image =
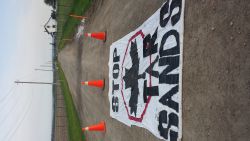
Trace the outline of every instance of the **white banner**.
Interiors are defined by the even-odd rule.
[[[176,141],[181,139],[182,135],[182,68],[183,35],[184,13],[184,0],[169,0],[163,4],[161,8],[154,13],[151,17],[138,28],[121,39],[113,43],[110,48],[109,69],[109,90],[110,112],[110,116],[129,126],[134,125],[148,129],[152,133],[159,138],[169,141]]]

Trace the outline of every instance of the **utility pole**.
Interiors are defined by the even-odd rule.
[[[57,83],[45,82],[41,82],[27,81],[21,81],[17,80],[17,81],[14,82],[18,84],[20,83],[23,84],[25,83],[30,84],[45,84],[54,85]]]
[[[51,67],[53,66],[44,65],[40,65],[40,67]]]
[[[53,71],[55,70],[51,70],[41,69],[34,69],[37,71]]]

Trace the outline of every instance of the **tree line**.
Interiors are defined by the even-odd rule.
[[[52,6],[54,10],[55,8],[56,10],[56,0],[44,0],[44,3],[49,6]]]

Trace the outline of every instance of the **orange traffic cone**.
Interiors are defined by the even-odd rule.
[[[95,32],[93,33],[85,33],[85,36],[94,38],[99,40],[103,40],[105,43],[106,39],[106,32]]]
[[[90,126],[83,128],[82,129],[83,133],[85,131],[100,131],[105,132],[106,130],[105,122],[103,121],[101,121],[101,122],[95,125]]]
[[[103,80],[93,80],[89,81],[82,81],[81,84],[84,85],[92,86],[102,88],[104,88],[105,84],[105,81]]]

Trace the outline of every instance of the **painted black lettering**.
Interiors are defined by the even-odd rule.
[[[113,69],[113,79],[117,79],[119,75],[119,65],[118,64],[114,64]]]
[[[117,56],[117,48],[115,48],[113,54],[113,62],[119,62],[120,60],[120,56]]]
[[[159,59],[159,66],[167,66],[162,72],[159,77],[159,83],[174,84],[178,84],[179,82],[179,74],[169,74],[172,70],[176,69],[179,65],[179,54],[178,56],[168,57],[163,57]]]
[[[163,138],[168,139],[168,134],[171,134],[169,135],[170,137],[170,141],[177,141],[178,136],[178,132],[176,132],[170,129],[171,126],[175,126],[178,127],[179,121],[178,117],[175,113],[171,113],[168,115],[167,111],[164,110],[159,113],[159,122],[158,129],[160,133],[160,134]],[[164,129],[163,124],[167,124],[167,127],[165,128]]]
[[[113,79],[112,84],[112,94],[114,94],[114,91],[119,89],[119,84],[115,84]]]
[[[171,17],[171,23],[173,27],[179,20],[181,15],[182,5],[182,0],[172,0],[171,4],[170,5],[170,12],[169,9],[169,0],[167,0],[167,1],[163,6],[160,11],[160,25],[161,27],[165,27],[169,21]],[[172,17],[173,10],[176,8],[178,8],[178,12],[174,15]],[[163,17],[167,14],[168,14],[166,18]]]
[[[144,81],[144,86],[143,93],[144,103],[148,102],[147,101],[147,96],[159,96],[159,93],[158,86],[155,86],[147,87],[147,80]]]
[[[157,27],[153,35],[152,34],[152,38],[150,34],[149,34],[144,38],[143,43],[143,56],[144,58],[150,55],[157,53],[158,47],[158,43],[155,44],[155,42],[157,38],[158,27]]]
[[[118,112],[119,108],[119,101],[118,97],[112,97],[112,108],[113,112]]]
[[[160,52],[159,50],[160,57],[164,56],[173,55],[180,54],[180,48],[179,37],[179,33],[175,30],[171,30],[169,31],[165,34],[164,35],[162,38],[160,48]],[[172,34],[175,37],[176,41],[176,46],[173,47],[169,49],[165,49],[164,51],[164,46],[166,42],[166,41]]]
[[[178,90],[179,92],[179,87],[178,85],[174,87],[169,91],[167,93],[163,95],[159,101],[161,103],[164,105],[165,105],[173,109],[177,112],[179,112],[179,104],[176,102],[172,100],[172,96],[176,94],[177,94]]]
[[[158,62],[159,56],[156,57],[156,58],[145,71],[146,72],[152,76],[157,77],[155,78],[159,78],[159,72],[154,70],[153,69],[156,63]]]

